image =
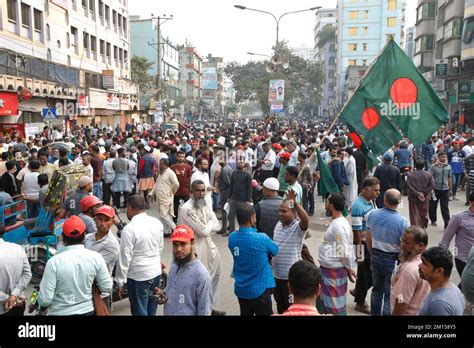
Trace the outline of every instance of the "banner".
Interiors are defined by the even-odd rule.
[[[217,90],[218,88],[217,68],[204,68],[202,69],[203,83],[203,89],[212,90]]]
[[[269,101],[271,105],[272,103],[273,102],[284,102],[284,96],[285,80],[270,80],[269,83]]]

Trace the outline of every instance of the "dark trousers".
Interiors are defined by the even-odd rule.
[[[314,187],[313,190],[309,190],[307,194],[308,208],[308,213],[310,214],[314,214],[315,210],[315,202],[314,191]]]
[[[365,304],[367,294],[369,289],[373,286],[372,275],[370,264],[370,258],[365,257],[363,262],[358,263],[356,286],[355,287],[355,299],[354,301],[356,304],[363,305]]]
[[[307,188],[303,188],[302,203],[303,208],[307,213],[309,212],[308,207],[309,209],[308,194],[308,190]]]
[[[114,192],[113,195],[114,206],[118,209],[122,208],[121,207],[120,203],[121,199],[121,192]],[[123,192],[124,198],[124,202],[123,207],[125,207],[127,201],[130,194],[129,192]]]
[[[112,198],[112,194],[113,194],[111,190],[112,183],[108,184],[104,182],[103,185],[103,200],[104,204],[110,205],[110,202]]]
[[[358,186],[358,194],[360,194],[362,190],[364,177],[364,170],[358,169],[356,169],[357,178]]]
[[[450,219],[449,204],[449,190],[435,190],[436,201],[430,200],[429,205],[429,217],[432,222],[437,222],[437,213],[438,203],[441,202],[441,212],[444,222],[444,228],[446,229],[448,225]]]
[[[238,298],[240,308],[241,316],[269,316],[273,314],[272,306],[271,293],[270,289],[267,289],[263,294],[258,297],[254,299],[246,299]]]
[[[37,217],[39,215],[40,207],[41,209],[39,201],[27,200],[26,199],[27,211],[27,216],[29,219]]]
[[[259,179],[259,182],[263,184],[263,182],[267,179],[272,177],[273,175],[273,170],[268,171],[264,171],[262,170],[258,179]]]
[[[25,305],[23,305],[14,308],[7,312],[1,315],[0,316],[24,316],[25,308],[26,308]]]
[[[283,313],[288,309],[290,305],[289,300],[289,295],[288,280],[284,280],[275,278],[276,286],[275,290],[274,291],[274,297],[277,304],[277,308],[278,314],[282,314]]]
[[[221,214],[221,219],[222,223],[221,234],[223,234],[227,232],[228,222],[228,217],[227,213],[224,209],[224,207],[227,202],[229,198],[230,193],[230,189],[220,190],[220,205],[219,203]]]
[[[131,312],[132,316],[156,316],[157,308],[158,304],[153,296],[149,295],[154,293],[156,287],[158,287],[161,282],[161,274],[155,278],[145,281],[136,281],[131,279],[127,279],[127,287],[131,308]]]
[[[174,216],[173,220],[176,224],[177,223],[179,211],[179,204],[181,199],[185,202],[187,202],[188,201],[190,197],[188,196],[176,196],[175,194],[174,199]]]
[[[416,226],[421,227],[426,229],[428,225],[428,218],[429,200],[427,199],[424,201],[418,201],[414,202],[410,201],[409,204],[409,210],[410,222],[412,226]]]
[[[466,265],[466,263],[456,258],[455,257],[455,262],[456,268],[460,277],[461,277],[464,269]]]

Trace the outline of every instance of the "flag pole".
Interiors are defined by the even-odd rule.
[[[308,164],[313,158],[317,152],[321,145],[328,136],[336,124],[340,117],[342,113],[352,99],[352,97],[347,100],[346,102],[341,110],[335,118],[333,122],[328,130],[321,140],[320,144],[317,144],[315,150],[311,156],[305,162],[303,167],[302,168],[306,167]],[[383,53],[391,42],[393,41],[393,37],[391,37],[391,39],[386,43],[384,47],[379,53],[372,64],[370,65],[369,69],[365,72],[364,76],[359,82],[355,90],[358,90],[360,86],[363,82],[368,73],[370,72],[380,58]],[[302,173],[302,171],[300,171],[300,172],[297,179],[299,179]]]

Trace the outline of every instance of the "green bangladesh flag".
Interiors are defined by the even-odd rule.
[[[318,147],[317,151],[317,155],[318,167],[320,174],[320,179],[318,183],[319,187],[319,192],[325,199],[331,194],[340,192],[340,191],[330,169],[326,163],[321,157],[320,151]],[[345,218],[348,214],[346,209],[344,209],[343,214]]]
[[[372,170],[373,167],[377,166],[380,162],[370,149],[368,147],[364,141],[351,126],[348,126],[349,130],[349,134],[348,135],[352,141],[355,147],[365,155],[366,160],[369,171]]]
[[[394,40],[390,41],[364,77],[354,94],[341,112],[340,116],[341,120],[354,130],[359,137],[364,140],[368,148],[376,155],[382,154],[405,136],[417,147],[421,146],[440,126],[448,121],[448,114],[440,99],[410,59],[401,49]]]

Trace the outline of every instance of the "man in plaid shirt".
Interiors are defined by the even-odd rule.
[[[466,177],[466,201],[465,205],[468,206],[469,204],[469,198],[470,192],[474,191],[474,153],[471,154],[471,155],[465,158],[464,163],[464,173]]]

